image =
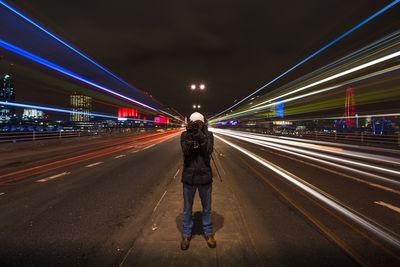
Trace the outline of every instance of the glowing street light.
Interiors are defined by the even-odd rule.
[[[195,90],[196,89],[196,85],[194,84],[192,84],[191,87],[192,90]]]
[[[204,90],[205,89],[205,85],[204,84],[200,84],[200,88],[199,86],[200,90]]]
[[[194,110],[196,107],[196,105],[193,105]]]

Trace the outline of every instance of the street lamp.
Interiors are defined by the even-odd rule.
[[[198,85],[194,84],[190,84],[192,85],[190,87],[192,91],[197,91],[196,94],[196,103],[197,103],[199,103],[200,91],[204,91],[206,88],[205,84],[203,83],[202,83]],[[193,108],[197,108],[198,110],[201,106],[198,104],[196,105],[198,106],[194,105],[193,104]]]

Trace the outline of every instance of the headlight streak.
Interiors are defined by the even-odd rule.
[[[253,134],[251,134],[244,132],[225,130],[219,130],[219,129],[215,132],[225,133],[229,133],[233,136],[240,136],[249,138],[253,140],[265,141],[267,142],[278,143],[283,145],[294,146],[316,150],[324,152],[327,152],[340,155],[373,161],[375,161],[378,163],[386,163],[396,165],[400,165],[400,159],[386,156],[381,156],[367,153],[351,151],[349,150],[344,150],[340,148],[324,145],[309,144],[305,142],[302,142],[298,140],[287,140],[279,139],[275,137],[271,137]],[[400,174],[400,172],[396,173]]]
[[[341,214],[374,234],[397,248],[400,248],[400,240],[387,229],[370,219],[347,206],[332,196],[295,175],[277,166],[253,153],[215,134],[215,137],[246,155],[280,176],[294,185],[320,201]]]
[[[289,92],[259,103],[254,107],[252,107],[243,111],[236,112],[232,114],[229,114],[218,119],[218,121],[221,120],[230,118],[235,117],[241,114],[249,113],[269,107],[277,105],[274,103],[268,103],[278,99],[283,98],[288,96],[322,84],[347,75],[358,71],[400,56],[400,51],[398,51],[385,56],[371,61],[360,65],[339,73],[310,84],[299,88]],[[340,84],[323,89],[312,92],[280,101],[279,102],[285,103],[317,94],[338,88],[351,82],[359,81],[366,78],[370,78],[379,75],[384,74],[391,71],[399,69],[399,65],[395,66],[382,71],[360,77]],[[209,122],[215,122],[216,120],[212,120]]]
[[[208,119],[209,121],[218,116],[230,110],[259,92],[275,82],[303,64],[335,44],[336,43],[356,30],[377,17],[400,2],[400,0],[395,0],[360,23],[347,31],[315,52],[292,67],[283,73],[273,79],[272,80],[255,91],[228,108],[217,114]]]
[[[360,174],[379,181],[381,182],[385,182],[392,185],[400,186],[400,182],[389,178],[378,175],[353,168],[346,166],[338,164],[321,159],[306,155],[304,154],[309,154],[301,150],[292,149],[288,146],[284,146],[257,140],[247,137],[243,137],[238,135],[232,134],[219,130],[211,129],[211,131],[238,139],[251,143],[276,150],[303,158],[305,158],[322,163],[342,169],[352,172]],[[328,156],[325,158],[331,158],[335,158]],[[310,153],[311,155],[314,153]]]
[[[284,136],[277,136],[264,134],[256,133],[252,133],[253,135],[265,137],[269,137],[286,140],[290,140],[298,142],[307,143],[319,144],[332,146],[339,147],[357,149],[361,148],[364,150],[377,152],[376,151],[387,153],[399,154],[400,156],[400,151],[398,150],[386,148],[368,146],[364,146],[354,145],[342,143],[337,143],[325,141],[321,141],[308,139],[303,139]],[[386,157],[379,155],[374,154],[375,158],[386,158]],[[392,116],[392,113],[387,115],[381,115],[383,116]],[[394,114],[393,116],[400,116],[400,112],[399,114]],[[380,115],[375,115],[379,118]],[[215,128],[209,127],[213,129]],[[234,131],[237,132],[239,131]]]

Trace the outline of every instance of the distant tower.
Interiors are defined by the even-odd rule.
[[[6,74],[0,77],[0,101],[5,102],[14,102],[15,100],[14,80],[12,78],[9,74]],[[0,105],[0,123],[10,122],[11,118],[16,117],[15,113],[15,109],[16,108],[5,105]]]
[[[354,128],[355,123],[356,105],[355,100],[355,96],[354,89],[350,87],[346,89],[345,106],[345,112],[344,116],[346,121],[346,124],[348,128]]]
[[[92,99],[91,97],[74,92],[70,97],[70,101],[72,112],[70,115],[70,119],[71,121],[80,122],[85,122],[90,121],[91,115],[90,115],[92,108]]]

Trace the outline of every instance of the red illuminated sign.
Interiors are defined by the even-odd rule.
[[[137,117],[138,115],[138,110],[133,108],[119,107],[118,108],[118,117]]]
[[[154,123],[157,124],[165,124],[169,123],[169,118],[162,116],[156,116],[158,117],[154,117]]]

